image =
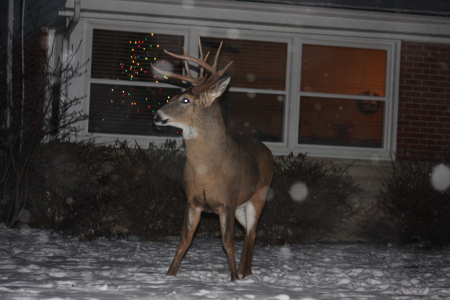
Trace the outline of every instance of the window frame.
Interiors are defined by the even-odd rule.
[[[283,142],[263,142],[270,148],[274,155],[286,155],[290,153],[306,153],[310,156],[319,157],[379,160],[391,160],[396,149],[398,86],[400,55],[400,40],[352,37],[333,37],[329,35],[320,36],[307,33],[259,31],[248,29],[240,29],[237,39],[287,43],[286,72],[285,90],[270,90],[247,88],[230,87],[230,92],[249,92],[285,95],[283,122]],[[342,98],[342,94],[332,94],[304,92],[300,91],[302,44],[307,44],[387,50],[386,69],[385,96],[375,99],[386,103],[383,115],[382,148],[365,148],[361,147],[299,144],[298,139],[300,116],[300,102],[302,96],[320,97],[322,95],[328,98]],[[138,32],[154,32],[160,34],[180,35],[184,36],[184,44],[189,53],[198,53],[198,37],[223,38],[230,38],[231,27],[208,27],[188,26],[148,23],[143,24],[137,22],[88,19],[85,24],[85,55],[90,60],[87,64],[88,70],[84,76],[84,84],[87,100],[83,102],[83,110],[89,115],[90,83],[117,84],[117,80],[91,78],[91,69],[93,34],[93,29],[131,31]],[[133,141],[146,148],[149,143],[162,144],[169,137],[91,133],[87,131],[89,120],[86,120],[81,133],[84,137],[93,138],[98,142],[113,142],[118,139],[123,140]],[[123,81],[129,85],[156,86],[164,88],[173,86],[165,83],[133,82]],[[360,99],[365,96],[359,96],[345,95],[349,99]],[[175,139],[182,144],[182,137]],[[367,99],[374,100],[370,95]]]
[[[293,65],[299,66],[298,72],[291,73],[291,92],[290,99],[293,103],[292,109],[289,116],[290,121],[290,139],[288,145],[292,152],[297,153],[308,153],[313,156],[322,157],[380,160],[390,160],[395,152],[397,124],[398,81],[400,54],[400,42],[393,40],[385,40],[358,38],[354,38],[350,37],[346,38],[335,38],[327,36],[319,37],[314,37],[307,35],[301,35],[294,38],[294,46],[297,51],[293,59]],[[376,97],[376,101],[384,101],[382,137],[382,148],[370,148],[346,146],[317,145],[311,144],[299,144],[298,139],[300,116],[299,117],[300,109],[301,97],[322,97],[339,99],[374,100],[373,96],[346,95],[340,94],[305,92],[300,90],[301,74],[302,44],[358,48],[387,50],[386,63],[385,94],[383,97]]]
[[[257,41],[263,41],[279,43],[286,43],[287,45],[285,79],[285,90],[280,90],[261,89],[249,88],[233,87],[231,77],[231,82],[229,90],[231,92],[244,92],[259,94],[284,95],[283,122],[282,133],[282,142],[263,142],[273,151],[278,148],[287,149],[289,148],[288,144],[289,136],[288,137],[289,120],[288,116],[290,108],[290,100],[291,81],[288,79],[291,73],[292,59],[292,54],[293,40],[292,36],[281,34],[275,37],[267,38],[267,35],[239,29],[240,35],[235,39]],[[199,37],[229,39],[230,37],[229,29],[212,29],[202,34],[195,31],[190,34],[194,37],[190,40],[195,41],[189,51],[189,53],[197,53],[198,49],[198,44],[197,42]]]
[[[184,47],[188,47],[189,43],[189,30],[181,30],[176,26],[159,26],[152,24],[143,27],[141,23],[131,26],[130,22],[124,21],[112,22],[114,21],[88,21],[86,28],[87,35],[86,50],[86,55],[89,60],[87,64],[87,71],[85,75],[85,90],[88,101],[84,102],[83,109],[89,116],[90,104],[90,88],[92,83],[114,85],[140,86],[147,87],[173,88],[176,86],[162,82],[157,83],[148,81],[134,81],[94,78],[91,77],[92,63],[93,33],[94,29],[117,31],[139,32],[143,33],[154,32],[159,34],[163,34],[184,36]],[[140,135],[102,133],[88,132],[89,122],[89,117],[88,117],[83,126],[82,133],[85,136],[90,136],[90,138],[94,138],[96,142],[103,143],[109,143],[118,140],[136,141],[137,144],[143,147],[147,147],[149,143],[162,144],[169,138],[181,142],[182,137],[167,137]]]

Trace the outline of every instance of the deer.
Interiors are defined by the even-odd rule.
[[[206,62],[209,52],[204,57],[200,38],[199,41],[199,58],[190,56],[184,47],[182,56],[164,50],[168,55],[183,60],[186,76],[161,70],[152,65],[153,69],[161,75],[189,82],[193,85],[175,96],[154,114],[154,125],[159,126],[172,126],[182,129],[182,135],[185,147],[186,162],[184,168],[182,184],[187,200],[187,204],[179,243],[170,267],[166,275],[175,277],[182,259],[191,243],[202,212],[212,212],[218,215],[223,246],[227,256],[232,281],[250,275],[258,220],[262,212],[271,183],[274,169],[274,158],[269,148],[260,141],[252,137],[233,138],[227,133],[218,100],[227,88],[230,81],[230,76],[222,76],[232,62],[228,63],[223,69],[217,71],[217,64],[222,42],[219,46],[212,66]],[[235,217],[245,230],[244,244],[239,268],[236,267],[234,243],[234,233]],[[198,65],[198,76],[194,77],[190,72],[188,61]]]

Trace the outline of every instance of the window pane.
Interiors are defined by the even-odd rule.
[[[91,78],[136,81],[157,81],[151,70],[150,63],[156,63],[161,68],[167,65],[171,65],[172,72],[181,74],[183,67],[182,61],[171,57],[163,52],[166,50],[181,55],[184,44],[184,36],[165,35],[154,33],[139,33],[120,31],[99,30],[95,29],[93,33],[92,66]]]
[[[302,97],[300,104],[300,112],[299,143],[326,145],[334,145],[364,147],[382,147],[383,102],[379,101],[322,98],[310,97]]]
[[[232,65],[228,68],[227,73],[231,75],[231,86],[236,87],[262,89],[285,90],[287,55],[287,43],[282,43],[229,39],[209,38],[201,37],[204,55],[209,51],[211,52],[208,62],[212,64],[216,53],[221,41],[223,41],[223,45],[219,59],[218,68],[219,70],[231,61],[233,61]]]
[[[388,51],[382,50],[353,48],[315,45],[309,45],[305,44],[302,48],[302,60],[301,91],[308,92],[328,93],[352,95],[361,95],[368,91],[373,95],[378,96],[385,96],[386,56]]]
[[[248,93],[232,92],[225,96],[221,104],[223,114],[225,123],[230,134],[234,136],[252,136],[256,137],[262,141],[278,142],[282,141],[283,133],[283,125],[284,95],[275,95]]]
[[[176,88],[167,88],[147,87],[123,85],[91,84],[91,96],[89,116],[89,132],[100,133],[130,134],[137,135],[179,135],[180,130],[170,129],[167,131],[160,131],[154,127],[152,118],[154,113],[158,109],[168,100],[181,91]]]

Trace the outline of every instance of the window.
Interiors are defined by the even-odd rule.
[[[234,61],[227,71],[231,76],[230,91],[222,99],[221,106],[225,124],[230,134],[234,136],[253,136],[267,142],[283,142],[284,101],[286,97],[286,75],[287,53],[287,43],[245,40],[201,37],[204,52],[210,51],[212,55],[216,53],[221,41],[224,41],[218,65],[219,70],[229,62]],[[210,56],[208,61],[212,64],[214,57]]]
[[[383,119],[384,111],[387,51],[383,50],[303,44],[301,62],[300,105],[300,117],[298,143],[305,144],[328,145],[382,148]]]
[[[157,77],[151,71],[150,62],[157,64],[163,69],[180,74],[184,73],[184,62],[168,55],[163,50],[181,54],[185,46],[191,55],[196,56],[199,36],[205,53],[210,52],[208,63],[212,64],[219,45],[223,42],[218,64],[218,70],[233,61],[226,73],[231,76],[230,88],[222,95],[220,101],[224,122],[229,133],[233,136],[254,136],[266,143],[276,155],[303,152],[312,156],[389,159],[395,147],[395,96],[396,84],[394,80],[397,68],[394,63],[399,50],[399,42],[358,39],[340,39],[313,37],[293,34],[273,35],[258,35],[251,31],[241,30],[238,39],[228,37],[226,30],[212,29],[203,34],[192,28],[179,31],[175,25],[170,28],[145,32],[135,32],[92,28],[92,46],[91,75],[89,79],[89,117],[87,131],[108,140],[109,135],[126,139],[137,139],[142,146],[151,141],[161,142],[168,137],[180,137],[181,129],[167,127],[157,128],[153,125],[152,115],[165,103],[190,84],[177,80]],[[193,65],[191,70],[194,74],[198,67]]]
[[[134,135],[153,135],[172,136],[181,134],[179,129],[157,129],[152,126],[152,114],[181,90],[172,85],[183,85],[180,81],[169,79],[160,79],[154,76],[150,68],[150,62],[171,65],[174,71],[180,74],[184,71],[182,62],[164,53],[163,50],[181,54],[184,43],[184,36],[101,30],[94,29],[93,34],[91,85],[90,83],[89,132]],[[287,44],[281,43],[202,37],[203,52],[211,52],[208,63],[212,64],[221,41],[223,45],[219,62],[219,69],[230,61],[234,62],[227,71],[232,77],[231,90],[222,98],[221,105],[225,122],[230,134],[236,136],[255,136],[264,141],[281,142],[283,137],[284,100],[286,96],[286,78]]]
[[[90,85],[89,121],[88,131],[94,133],[105,133],[135,135],[180,135],[179,129],[166,129],[162,132],[153,127],[152,116],[156,110],[172,97],[180,92],[181,88],[162,86],[150,70],[150,63],[161,63],[170,64],[176,73],[182,73],[182,62],[167,55],[162,51],[165,49],[174,53],[181,53],[184,45],[184,36],[104,30],[94,29],[93,34],[91,84]],[[180,85],[179,81],[170,79],[169,83]]]

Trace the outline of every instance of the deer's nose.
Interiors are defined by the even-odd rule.
[[[156,113],[155,113],[153,117],[154,123],[159,125],[163,125],[167,123],[168,121],[167,119],[163,119],[160,114]]]

